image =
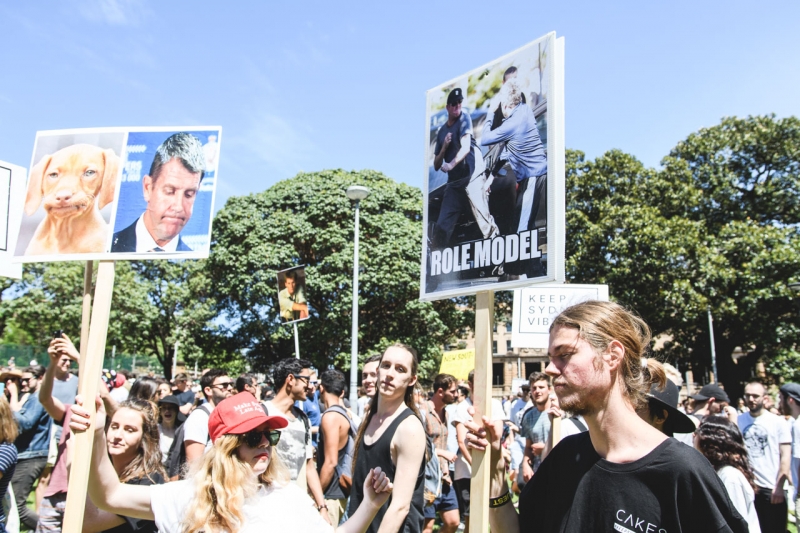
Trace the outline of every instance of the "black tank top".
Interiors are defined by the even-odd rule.
[[[391,457],[391,441],[400,423],[410,416],[415,416],[412,410],[408,408],[401,412],[376,442],[371,445],[367,445],[362,441],[358,447],[357,462],[354,466],[353,484],[348,509],[348,517],[353,515],[363,499],[363,488],[364,482],[371,468],[380,467],[393,482],[395,478],[396,467],[393,463]],[[423,512],[424,502],[423,490],[425,459],[423,455],[416,481],[408,514],[400,531],[404,533],[418,533],[422,531],[424,518]],[[392,500],[392,495],[388,500],[379,510],[367,530],[368,533],[376,533]]]

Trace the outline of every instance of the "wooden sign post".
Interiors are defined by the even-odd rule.
[[[491,418],[492,388],[492,339],[494,312],[494,291],[477,292],[476,299],[475,354],[474,387],[472,394],[475,421],[480,421],[484,415]],[[476,450],[471,450],[472,463],[471,492],[472,505],[470,509],[470,533],[484,533],[489,531],[489,515],[490,481],[492,473],[491,454]]]
[[[85,336],[81,338],[81,360],[79,394],[83,397],[84,406],[93,418],[95,413],[95,399],[98,393],[99,378],[103,363],[115,274],[115,261],[99,261],[94,301],[88,333],[88,342],[84,342]],[[94,435],[94,423],[86,432],[74,435],[74,455],[70,473],[64,521],[62,530],[66,532],[81,532],[83,521]],[[87,272],[85,279],[82,333],[87,329],[86,322],[89,315],[86,308],[87,294],[86,285],[91,286],[91,269],[87,264]]]
[[[94,267],[94,261],[86,261],[82,307],[82,315],[79,352],[80,352],[79,367],[79,389],[80,384],[83,380],[85,373],[80,371],[86,364],[86,354],[88,347],[89,330],[91,313],[92,299],[92,282]]]

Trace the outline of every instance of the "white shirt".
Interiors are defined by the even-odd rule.
[[[209,438],[208,423],[210,415],[206,411],[213,411],[214,406],[207,402],[192,411],[184,423],[184,444],[187,440],[205,444],[206,451],[213,445]]]
[[[169,453],[170,448],[174,440],[174,434],[170,436],[164,433],[161,424],[158,424],[159,432],[159,444],[160,450],[162,454],[162,463],[166,465],[168,459]]]
[[[780,445],[792,443],[791,433],[789,425],[783,418],[768,411],[764,410],[760,416],[754,418],[749,412],[739,415],[738,424],[742,433],[748,452],[751,466],[754,472],[756,485],[763,488],[774,489],[780,467]]]
[[[143,221],[143,214],[138,220],[135,227],[136,239],[136,252],[149,252],[153,250],[157,247],[166,252],[176,252],[180,236],[177,235],[164,245],[158,245],[148,231]]]
[[[269,531],[330,532],[334,529],[322,519],[309,496],[293,482],[283,486],[261,486],[255,496],[244,501],[243,511],[246,519],[239,533],[263,533]],[[193,480],[183,480],[150,487],[151,507],[160,533],[180,533],[183,520],[194,494]]]
[[[449,420],[454,427],[459,423],[471,421],[474,420],[467,410],[472,406],[472,400],[468,397],[465,401],[458,404],[453,417]],[[455,465],[454,479],[471,479],[471,466],[459,452]],[[493,398],[491,401],[491,420],[505,420],[505,415],[502,405],[499,400]]]
[[[760,525],[756,512],[754,502],[754,491],[743,474],[737,468],[730,466],[723,466],[717,473],[727,491],[733,505],[740,515],[746,519],[750,533],[761,533]]]
[[[303,466],[309,459],[313,458],[314,449],[310,441],[306,441],[306,425],[300,417],[290,420],[271,401],[265,403],[268,412],[271,417],[276,415],[283,416],[289,420],[288,426],[281,430],[281,437],[276,449],[281,459],[290,471],[292,481],[296,481]]]
[[[792,451],[791,464],[792,484],[795,489],[795,500],[800,494],[800,479],[798,476],[798,471],[800,468],[800,416],[792,422]]]

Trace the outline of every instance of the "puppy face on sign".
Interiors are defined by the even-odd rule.
[[[77,144],[62,149],[51,156],[45,157],[32,170],[25,210],[28,215],[33,214],[42,202],[48,216],[62,219],[80,216],[93,208],[96,202],[97,208],[101,209],[114,200],[115,179],[119,166],[119,157],[111,150],[85,144]]]

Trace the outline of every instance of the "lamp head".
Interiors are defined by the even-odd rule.
[[[355,185],[347,188],[346,194],[349,199],[359,201],[364,199],[370,195],[370,189],[366,187],[362,186]]]

